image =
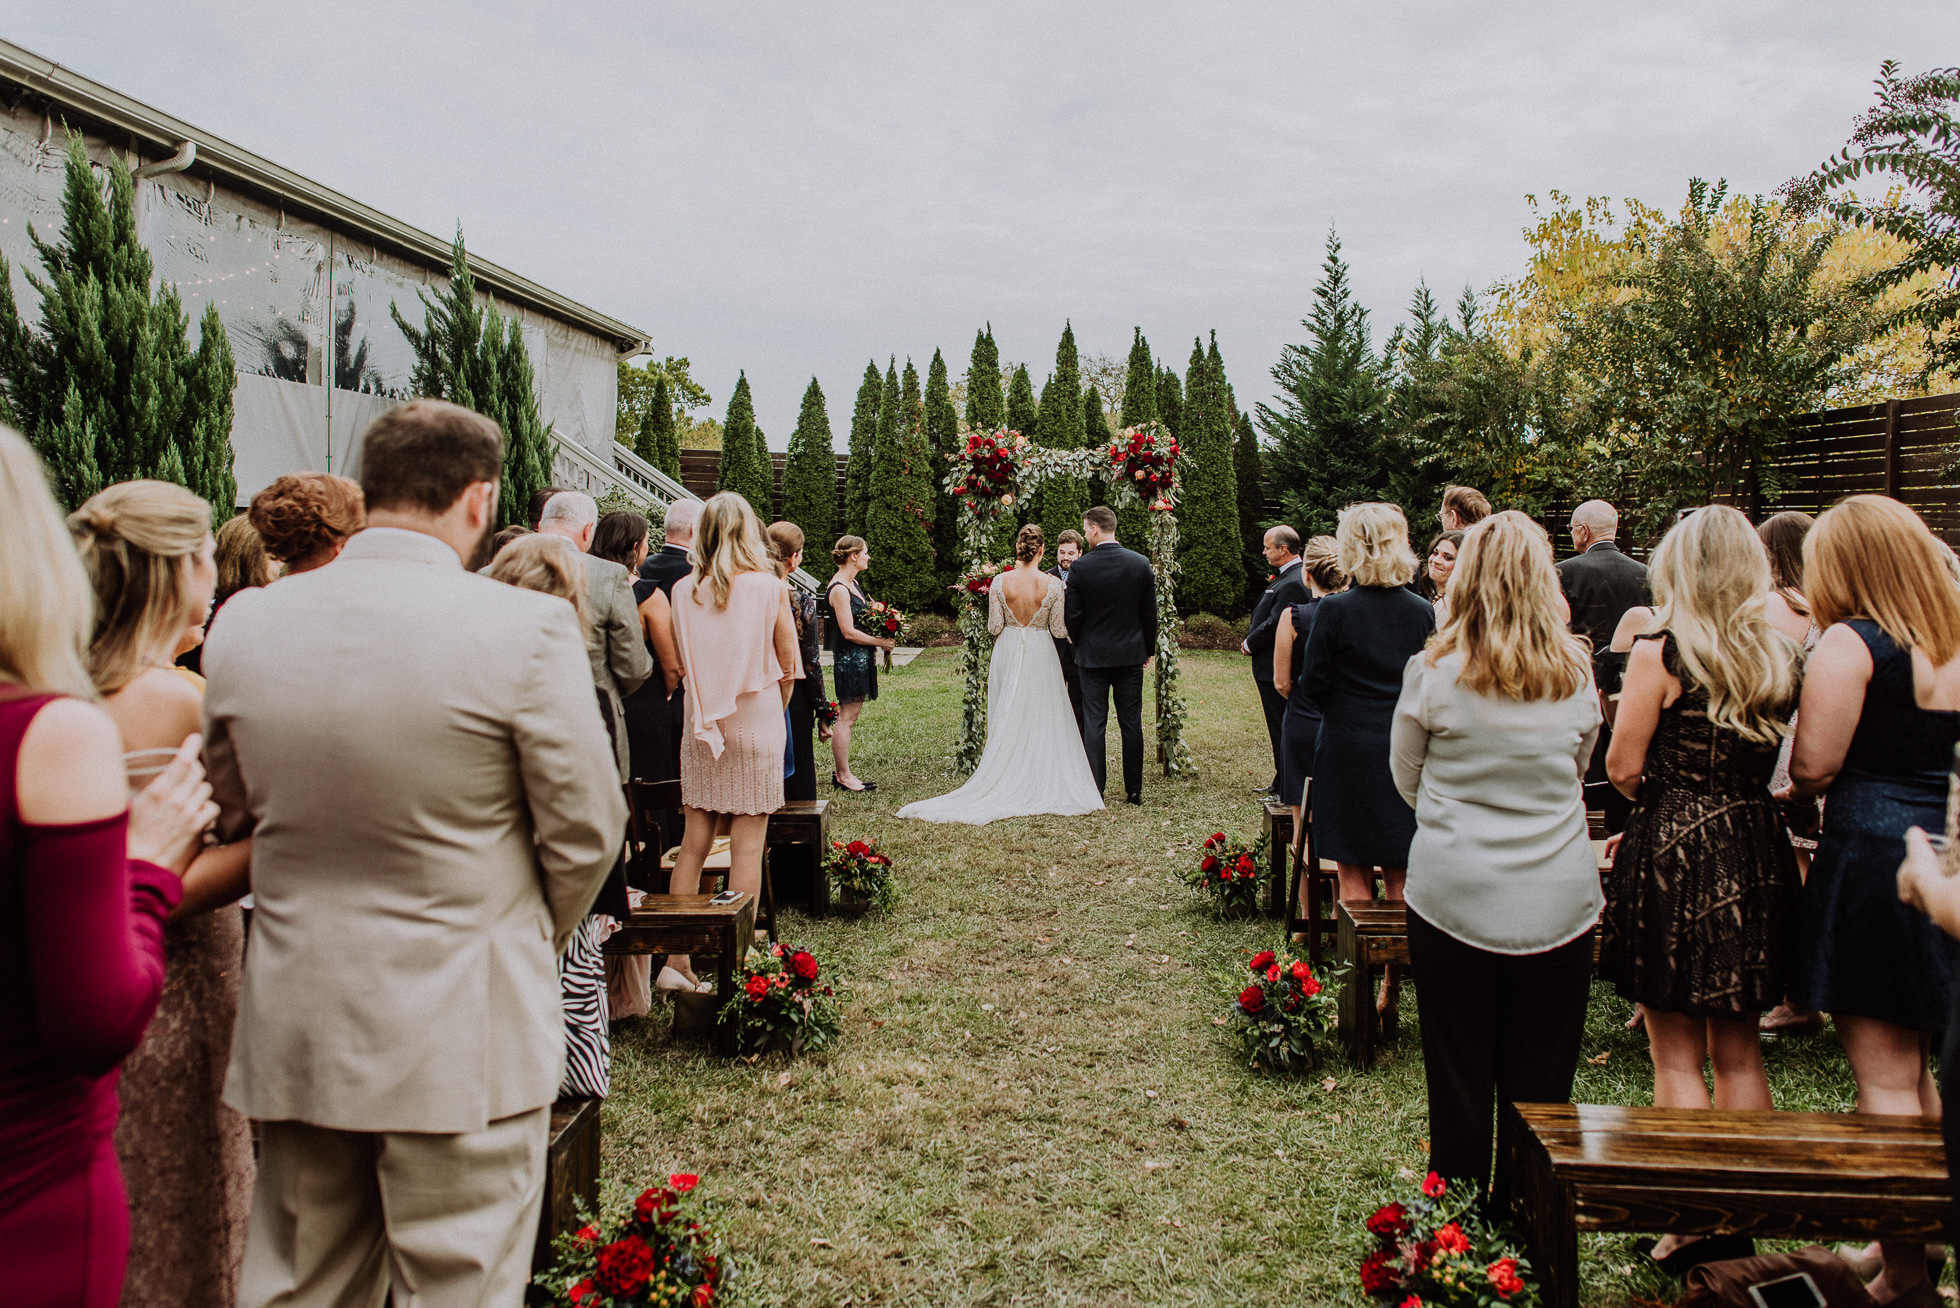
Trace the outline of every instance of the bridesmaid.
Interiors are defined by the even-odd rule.
[[[1281,799],[1293,808],[1297,849],[1304,844],[1304,814],[1321,720],[1320,708],[1303,694],[1294,695],[1316,611],[1323,598],[1346,588],[1347,578],[1340,568],[1338,543],[1333,537],[1321,536],[1310,539],[1301,554],[1302,574],[1312,595],[1308,602],[1291,607],[1289,620],[1279,623],[1275,633],[1274,654],[1275,691],[1287,702],[1282,719],[1282,766]]]
[[[876,650],[894,649],[896,640],[872,636],[858,627],[858,619],[869,603],[857,579],[870,565],[869,545],[858,536],[843,536],[837,541],[832,553],[836,569],[827,589],[827,600],[835,622],[833,673],[839,714],[832,728],[834,767],[833,784],[836,788],[858,792],[876,790],[875,783],[864,781],[852,773],[849,756],[853,729],[865,702],[877,699]]]

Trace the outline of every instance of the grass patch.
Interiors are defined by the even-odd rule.
[[[1360,1224],[1401,1168],[1423,1168],[1426,1109],[1411,990],[1405,990],[1403,1036],[1365,1076],[1335,1057],[1320,1076],[1294,1082],[1248,1073],[1214,1019],[1228,1008],[1218,972],[1278,937],[1271,921],[1216,922],[1176,875],[1211,831],[1256,836],[1259,811],[1249,791],[1270,776],[1270,756],[1246,661],[1232,652],[1190,652],[1182,662],[1198,777],[1174,782],[1147,772],[1144,805],[1081,818],[1026,818],[973,829],[895,820],[899,805],[955,787],[950,760],[961,705],[957,650],[934,650],[880,678],[882,697],[860,720],[854,767],[882,787],[870,796],[833,795],[833,835],[878,838],[896,861],[901,899],[889,915],[852,921],[783,916],[782,936],[815,950],[844,994],[844,1033],[834,1050],[801,1060],[734,1064],[670,1041],[665,1010],[615,1029],[613,1093],[603,1113],[606,1182],[633,1189],[673,1169],[703,1172],[740,1268],[739,1301],[756,1304],[1296,1305],[1356,1301]],[[1650,1103],[1651,1070],[1642,1036],[1623,1029],[1628,1007],[1597,987],[1576,1097],[1589,1102]],[[1853,1085],[1834,1038],[1769,1046],[1769,1069],[1780,1107],[1847,1110]],[[1615,1306],[1679,1297],[1679,1285],[1638,1265],[1627,1236],[1586,1241],[1586,1302]]]

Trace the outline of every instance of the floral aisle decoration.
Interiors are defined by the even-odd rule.
[[[1528,1279],[1529,1264],[1500,1229],[1478,1217],[1470,1187],[1460,1185],[1454,1193],[1444,1178],[1431,1171],[1411,1192],[1380,1207],[1364,1223],[1375,1244],[1357,1269],[1364,1293],[1398,1308],[1532,1308],[1537,1301],[1535,1288]]]
[[[1337,1003],[1332,975],[1316,975],[1308,962],[1290,953],[1261,950],[1250,959],[1228,1019],[1252,1068],[1290,1075],[1304,1073],[1318,1066],[1320,1045],[1333,1033]]]
[[[1248,915],[1257,911],[1257,893],[1259,878],[1258,850],[1229,840],[1224,833],[1216,833],[1206,839],[1199,860],[1185,874],[1186,883],[1207,895],[1221,915],[1231,916]]]
[[[821,981],[821,967],[814,954],[780,941],[765,948],[753,947],[735,974],[733,992],[721,1006],[718,1021],[734,1026],[737,1052],[746,1055],[780,1051],[794,1056],[822,1049],[834,1042],[841,1025],[833,987]]]
[[[664,1186],[648,1188],[639,1195],[627,1212],[595,1221],[556,1242],[557,1259],[550,1269],[534,1278],[534,1286],[547,1291],[552,1308],[710,1308],[729,1276],[728,1263],[697,1194],[698,1175],[674,1172]]]
[[[887,909],[896,897],[892,859],[880,850],[878,841],[874,840],[833,841],[824,858],[824,870],[831,883],[851,899],[877,911]]]

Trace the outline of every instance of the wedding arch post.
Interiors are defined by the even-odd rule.
[[[1021,433],[1003,429],[987,432],[965,432],[944,484],[957,500],[963,568],[958,586],[965,681],[962,720],[955,761],[961,774],[970,774],[978,764],[986,739],[986,668],[991,637],[987,629],[990,588],[1004,564],[988,557],[1000,518],[1051,476],[1106,477],[1112,486],[1114,507],[1142,506],[1149,510],[1148,553],[1155,577],[1158,620],[1154,675],[1158,756],[1166,776],[1196,775],[1195,762],[1183,735],[1186,711],[1179,689],[1175,601],[1178,484],[1176,474],[1177,444],[1160,424],[1153,422],[1125,429],[1106,446],[1076,451],[1032,447]]]

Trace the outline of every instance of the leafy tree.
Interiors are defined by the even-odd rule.
[[[1081,449],[1084,441],[1083,416],[1078,352],[1071,324],[1066,324],[1058,345],[1055,370],[1043,387],[1033,438],[1042,447],[1061,450]],[[1084,511],[1089,507],[1086,484],[1082,478],[1057,476],[1046,479],[1041,488],[1039,518],[1051,552],[1061,529],[1078,528]]]
[[[959,566],[960,544],[957,522],[957,499],[944,488],[944,479],[951,466],[951,459],[960,446],[959,415],[952,399],[948,368],[940,350],[936,349],[928,373],[924,396],[924,423],[927,449],[930,455],[928,474],[934,508],[933,542],[942,585],[952,585]]]
[[[882,392],[882,381],[873,361],[869,362],[856,397],[850,431],[846,478],[845,516],[842,534],[864,536],[866,527],[871,481],[875,460]]]
[[[813,377],[804,395],[796,426],[790,438],[782,483],[782,518],[799,525],[805,533],[807,548],[821,557],[836,538],[837,495],[835,454],[825,399],[817,378]]]
[[[1183,406],[1184,429],[1179,435],[1182,494],[1179,510],[1180,533],[1178,602],[1187,611],[1233,616],[1243,601],[1245,589],[1231,440],[1226,423],[1222,375],[1214,369],[1201,341],[1195,341],[1188,367]]]
[[[965,421],[970,430],[990,431],[1003,427],[1007,421],[1007,406],[1002,385],[998,349],[989,324],[976,335],[966,380]]]
[[[504,437],[503,464],[498,517],[504,525],[526,522],[531,495],[550,484],[552,429],[542,421],[536,396],[534,376],[518,319],[504,319],[494,307],[478,305],[460,227],[452,246],[451,276],[448,285],[435,293],[417,289],[425,319],[421,329],[410,324],[397,304],[389,312],[417,355],[410,383],[417,394],[445,399],[497,421]]]
[[[648,359],[642,367],[622,360],[618,365],[616,431],[623,444],[644,428],[657,384],[665,379],[675,428],[678,432],[687,425],[691,411],[708,406],[712,401],[710,394],[692,378],[690,360],[684,357],[667,356],[658,362]]]
[[[678,435],[680,449],[687,450],[721,450],[723,446],[723,423],[711,417],[698,419],[690,419]]]
[[[744,371],[738,377],[738,382],[730,400],[723,428],[723,446],[716,487],[717,492],[733,491],[744,496],[766,523],[772,519],[772,471],[756,427],[751,390]]]
[[[941,599],[932,543],[933,525],[929,454],[923,427],[923,409],[917,372],[909,360],[902,385],[894,367],[888,367],[881,396],[876,453],[871,475],[871,493],[865,537],[871,551],[875,588],[884,599],[909,612],[921,612]]]
[[[71,509],[108,483],[142,476],[180,482],[211,502],[216,522],[230,518],[237,498],[230,435],[236,374],[231,349],[214,305],[205,307],[195,352],[188,342],[188,323],[175,288],[167,285],[151,295],[152,260],[136,235],[131,177],[122,167],[108,166],[109,196],[103,197],[80,137],[70,136],[65,168],[62,235],[51,245],[28,231],[46,278],[26,274],[42,298],[40,331],[32,331],[21,321],[12,295],[11,270],[0,258],[0,413],[19,425],[47,464],[56,493]]]
[[[1332,533],[1338,510],[1347,504],[1384,498],[1388,481],[1382,441],[1384,395],[1379,365],[1370,339],[1367,310],[1353,300],[1338,237],[1330,231],[1323,267],[1310,316],[1301,323],[1308,329],[1308,344],[1287,344],[1271,374],[1279,387],[1278,406],[1258,405],[1259,425],[1268,439],[1267,466],[1272,488],[1287,520],[1306,535]]]

